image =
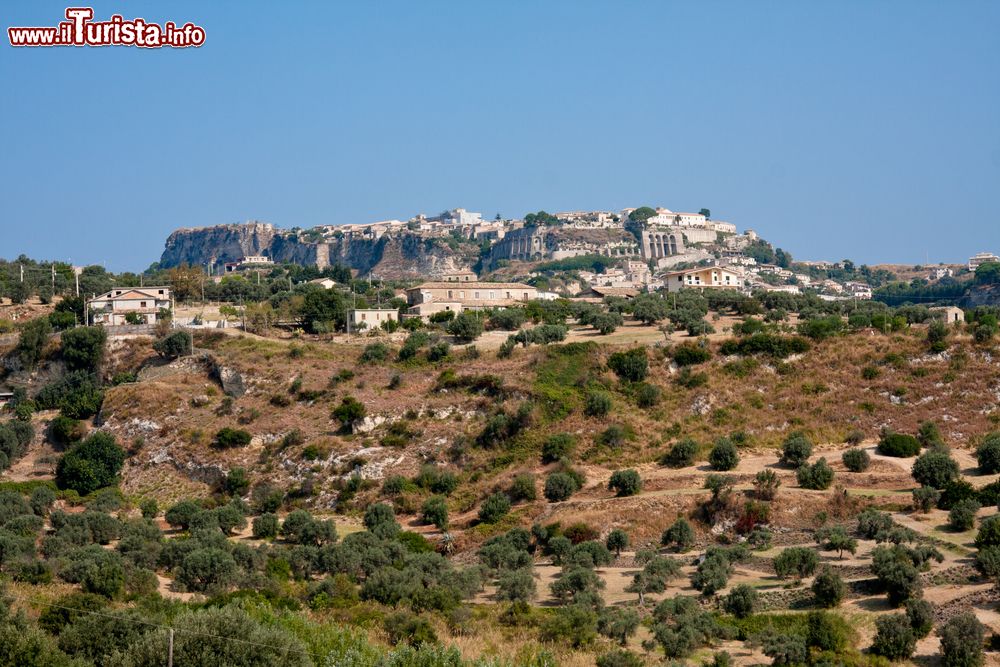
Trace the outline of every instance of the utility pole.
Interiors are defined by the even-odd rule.
[[[174,632],[173,628],[170,628],[168,638],[168,652],[167,663],[168,667],[173,667],[173,652],[174,636]]]
[[[51,285],[53,293],[54,293],[55,289],[55,271],[54,262],[51,266]]]
[[[25,282],[24,281],[24,277],[23,264],[19,264],[20,280],[21,283]]]

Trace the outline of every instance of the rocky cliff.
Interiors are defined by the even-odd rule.
[[[285,262],[323,267],[333,264],[345,265],[363,275],[370,273],[389,279],[424,278],[440,277],[447,273],[471,270],[478,258],[478,246],[470,243],[456,243],[412,233],[385,235],[378,239],[361,239],[344,237],[313,241],[311,235],[279,229],[268,223],[251,222],[244,224],[231,224],[202,228],[186,228],[177,230],[168,237],[160,262],[163,267],[173,267],[181,264],[200,265],[234,262],[250,255],[266,255],[279,264]]]

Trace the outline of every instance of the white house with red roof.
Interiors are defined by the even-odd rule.
[[[158,320],[161,310],[173,310],[172,295],[169,287],[156,286],[152,287],[129,287],[117,288],[86,301],[86,316],[89,324],[115,326],[131,324],[155,324]]]

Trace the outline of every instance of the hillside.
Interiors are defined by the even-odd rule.
[[[195,334],[194,354],[165,360],[152,348],[153,338],[130,337],[107,341],[101,375],[126,380],[105,385],[99,413],[83,428],[112,435],[126,451],[120,477],[121,521],[138,521],[135,507],[155,499],[160,509],[198,497],[206,514],[243,502],[255,521],[222,531],[235,557],[245,547],[293,563],[307,551],[342,553],[343,547],[297,547],[291,532],[272,540],[258,535],[259,507],[271,504],[287,522],[303,507],[358,545],[372,528],[372,507],[392,507],[409,544],[437,549],[457,568],[495,558],[485,554],[521,529],[531,529],[531,607],[506,609],[504,574],[485,570],[483,584],[465,592],[473,635],[452,624],[452,603],[420,613],[440,640],[458,648],[466,659],[497,656],[521,665],[529,654],[546,664],[588,665],[613,647],[606,639],[571,640],[572,630],[556,628],[576,607],[559,594],[573,570],[555,546],[563,534],[591,552],[621,530],[628,543],[619,555],[591,554],[602,615],[634,610],[641,622],[627,634],[625,644],[648,665],[671,648],[663,633],[660,602],[681,594],[719,617],[711,650],[728,652],[736,664],[758,664],[772,655],[761,629],[796,628],[814,606],[812,586],[822,572],[835,574],[847,586],[836,619],[846,619],[844,656],[856,661],[877,635],[876,621],[891,611],[869,570],[887,538],[866,534],[856,518],[864,507],[880,507],[903,541],[934,549],[941,558],[914,575],[939,624],[972,608],[989,629],[1000,632],[1000,617],[990,610],[997,594],[975,568],[975,530],[951,531],[948,510],[910,511],[914,456],[886,456],[879,443],[889,433],[923,433],[933,421],[962,474],[982,494],[995,494],[996,473],[980,474],[972,448],[1000,424],[1000,365],[992,342],[978,343],[960,329],[952,331],[940,352],[929,352],[926,325],[913,325],[888,334],[865,328],[809,340],[794,336],[795,323],[774,325],[769,339],[747,336],[743,318],[729,311],[707,314],[717,332],[700,338],[633,321],[604,337],[582,323],[571,324],[564,342],[504,349],[505,331],[490,331],[469,345],[431,329],[429,336],[381,332],[360,337],[299,335],[281,340],[228,331]],[[386,638],[360,619],[370,614],[388,629],[393,605],[360,577],[362,600],[318,607],[313,597],[327,565],[316,564],[283,584],[268,584],[276,595],[309,600],[308,624],[349,623],[376,646]],[[3,479],[33,486],[51,479],[64,449],[50,437],[58,412],[44,409],[33,414],[35,437]],[[219,586],[192,581],[185,562],[171,565],[168,548],[153,569],[160,595],[193,603]],[[813,443],[807,463],[828,462],[832,479],[813,489],[794,466],[780,464],[782,446],[798,432]],[[66,371],[55,339],[33,373],[8,376],[34,394]],[[675,572],[637,604],[635,586],[649,549],[659,552],[654,561]],[[732,553],[708,595],[701,558],[733,544],[754,546],[747,554]],[[778,557],[793,547],[817,554],[819,566],[789,580]],[[753,590],[755,628],[724,613],[729,596]],[[158,523],[169,543],[210,539],[197,530],[178,528],[172,509]],[[683,518],[694,528],[681,556],[661,547],[661,538]],[[843,557],[826,546],[819,527],[857,536]],[[72,514],[99,501],[61,492],[54,507]],[[856,446],[871,460],[862,472],[850,472],[840,456]],[[724,441],[734,451],[732,466],[717,478],[714,448]],[[931,660],[941,646],[933,634],[915,643],[915,660]],[[625,493],[608,488],[622,470],[635,470],[638,484]],[[428,501],[443,501],[447,529],[427,521]],[[577,487],[551,497],[551,479],[578,475]],[[498,493],[512,503],[509,511],[483,519]],[[712,656],[698,642],[677,655],[698,661]],[[690,459],[671,463],[664,456],[691,441]],[[767,352],[734,354],[734,346],[751,340]],[[247,438],[219,446],[227,428]],[[773,475],[771,491],[763,495],[760,475]]]

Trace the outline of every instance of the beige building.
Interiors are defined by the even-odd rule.
[[[952,306],[945,307],[932,307],[928,309],[937,316],[942,318],[947,324],[953,324],[964,323],[965,319],[965,314],[963,309]]]
[[[742,275],[735,271],[719,266],[701,267],[667,273],[664,281],[669,292],[676,292],[685,288],[739,289],[743,289],[744,283]]]
[[[507,307],[538,298],[538,289],[528,285],[517,283],[497,283],[473,281],[465,282],[451,282],[443,281],[425,283],[406,290],[409,314],[425,317],[444,310],[452,310],[458,313],[466,309],[479,310],[489,308]]]
[[[350,331],[369,330],[380,327],[387,321],[399,321],[399,315],[398,310],[392,309],[372,308],[374,309],[352,309],[348,311],[348,322]]]
[[[170,287],[139,287],[115,289],[86,301],[85,318],[89,324],[116,326],[130,324],[126,318],[135,320],[136,316],[145,324],[153,324],[157,322],[161,310],[172,310],[172,297]],[[129,318],[129,313],[134,315]]]

